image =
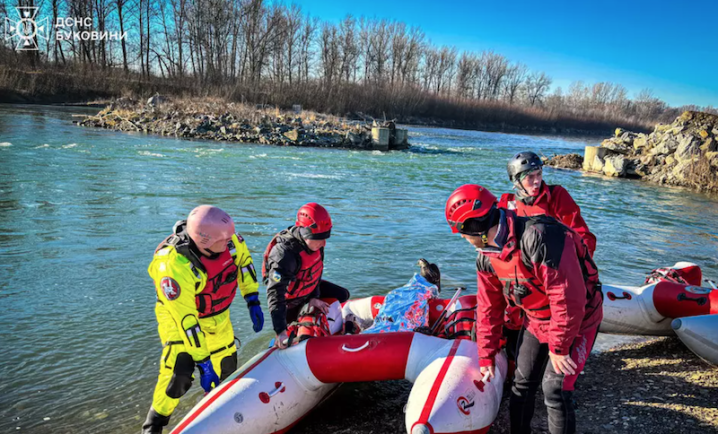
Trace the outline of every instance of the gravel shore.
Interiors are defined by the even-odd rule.
[[[710,365],[696,357],[676,337],[652,339],[644,342],[625,345],[591,356],[578,383],[576,392],[578,429],[579,433],[718,433],[718,368]],[[404,380],[378,383],[345,384],[321,406],[315,410],[291,432],[298,434],[350,433],[357,434],[397,434],[405,432],[403,410],[412,385]],[[506,396],[490,434],[509,434],[508,411],[508,400]],[[533,429],[535,433],[547,433],[546,415],[543,398],[538,396]]]

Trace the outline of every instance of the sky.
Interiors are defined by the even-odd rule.
[[[339,1],[335,0],[294,0],[304,11],[325,21],[338,22],[348,14],[404,22],[409,26],[419,26],[433,44],[454,46],[460,51],[475,51],[492,50],[507,57],[510,61],[524,63],[532,70],[546,72],[553,80],[553,87],[561,86],[565,92],[572,81],[580,80],[589,83],[604,81],[621,84],[626,87],[631,98],[645,88],[650,88],[655,96],[674,106],[693,104],[718,106],[718,0],[695,0],[689,3],[661,0],[575,0],[571,1],[537,0],[456,0],[452,1],[390,0]]]

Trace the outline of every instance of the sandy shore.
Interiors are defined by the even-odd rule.
[[[702,361],[684,347],[677,338],[657,338],[644,342],[626,345],[592,356],[578,384],[577,401],[578,433],[718,433],[718,369]],[[359,434],[396,434],[405,433],[403,411],[411,386],[406,380],[380,383],[345,384],[327,401],[314,411],[292,431],[296,434],[352,433]],[[505,396],[499,415],[490,432],[494,434],[509,433],[508,414],[508,400]],[[538,396],[533,428],[535,433],[547,433],[546,415],[543,399]]]

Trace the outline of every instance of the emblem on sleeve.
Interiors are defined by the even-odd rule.
[[[275,270],[272,274],[272,279],[276,282],[280,282],[282,278],[281,274]]]
[[[178,298],[180,294],[180,287],[178,283],[173,279],[169,277],[163,277],[160,283],[160,287],[166,298],[170,301],[174,300]]]

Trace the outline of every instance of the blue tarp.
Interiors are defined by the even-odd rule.
[[[415,274],[407,284],[391,291],[387,295],[384,303],[378,313],[372,326],[361,333],[377,333],[403,331],[413,331],[416,327],[429,325],[429,300],[438,297],[438,289],[435,285],[430,283],[418,274]]]

